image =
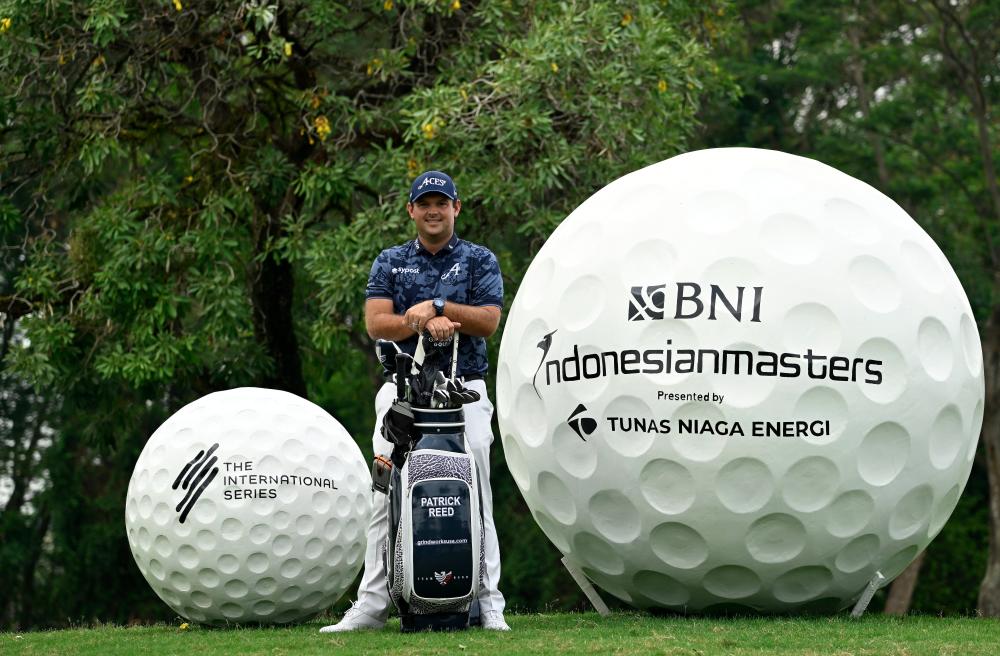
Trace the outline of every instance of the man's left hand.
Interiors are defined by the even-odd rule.
[[[406,325],[419,335],[423,333],[425,325],[428,321],[436,316],[436,312],[433,306],[433,300],[427,300],[416,304],[406,311],[404,318]]]
[[[434,317],[426,323],[425,329],[431,336],[432,340],[440,342],[450,339],[461,326],[461,324],[442,316],[443,317]]]

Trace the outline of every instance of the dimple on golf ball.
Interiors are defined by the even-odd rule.
[[[126,499],[126,527],[129,544],[139,569],[158,596],[178,614],[190,620],[208,624],[243,623],[290,623],[305,620],[335,603],[353,581],[364,559],[367,524],[371,515],[370,474],[359,449],[345,429],[319,406],[288,392],[267,389],[243,388],[209,394],[174,413],[149,439],[136,464]]]
[[[878,571],[891,581],[939,534],[968,480],[983,417],[984,387],[981,345],[968,299],[946,258],[923,230],[891,199],[850,176],[810,159],[756,149],[713,149],[685,154],[627,175],[594,194],[562,223],[541,249],[524,277],[508,317],[499,354],[497,394],[501,435],[509,468],[539,526],[558,549],[605,591],[633,605],[691,611],[738,609],[761,612],[836,611],[855,601]]]

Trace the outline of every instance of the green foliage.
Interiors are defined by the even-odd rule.
[[[768,2],[748,0],[736,5],[748,29],[743,40],[733,40],[723,58],[723,67],[732,72],[744,93],[737,104],[711,106],[703,115],[705,145],[743,145],[778,149],[818,159],[873,185],[901,205],[935,239],[954,266],[980,319],[984,319],[999,299],[996,288],[997,251],[994,245],[1000,237],[1000,205],[991,199],[983,152],[996,153],[995,137],[977,123],[975,105],[979,97],[989,107],[1000,101],[1000,84],[985,72],[1000,53],[996,27],[1000,9],[996,2],[849,3],[837,0]]]
[[[84,357],[85,372],[133,386],[194,376],[229,385],[266,375],[276,354],[261,351],[263,326],[251,332],[253,281],[269,259],[296,263],[295,283],[306,287],[295,318],[305,342],[327,353],[337,332],[357,330],[364,282],[374,252],[410,235],[402,204],[408,179],[431,165],[456,171],[468,206],[460,230],[472,238],[490,237],[491,245],[539,244],[574,205],[612,177],[679,151],[694,128],[699,101],[732,91],[708,52],[721,33],[715,8],[675,3],[482,2],[455,8],[444,2],[380,3],[125,3],[107,0],[80,8],[74,3],[7,2],[0,6],[13,25],[0,42],[0,66],[7,76],[24,82],[2,94],[10,128],[5,131],[5,190],[22,188],[25,219],[51,231],[32,241],[28,268],[18,281],[19,296],[47,306],[46,324],[63,323],[58,339],[31,325],[32,347],[14,355],[11,365],[28,377],[53,382],[60,351],[71,361]],[[510,263],[515,281],[534,250],[521,248]],[[44,363],[29,351],[49,354]]]
[[[64,423],[52,446],[45,453],[49,485],[39,500],[46,506],[40,510],[50,516],[52,538],[35,570],[37,594],[31,601],[34,621],[39,623],[58,618],[60,622],[85,623],[101,617],[120,616],[124,622],[132,618],[171,619],[171,611],[143,588],[147,585],[135,567],[127,542],[122,539],[124,521],[122,509],[132,465],[138,456],[138,448],[123,449],[98,455],[86,447],[87,435],[86,428],[74,425],[74,420],[86,415],[79,411],[69,414],[72,419]],[[123,429],[130,430],[156,428],[148,423],[130,426],[129,417],[119,416]],[[92,410],[101,410],[106,404],[95,398]],[[24,622],[32,618],[20,618]]]
[[[130,464],[157,422],[186,402],[216,389],[247,385],[277,387],[309,395],[342,420],[366,451],[372,430],[371,401],[378,377],[362,318],[364,283],[378,251],[413,236],[403,205],[410,180],[424,168],[445,168],[456,176],[465,204],[458,232],[493,249],[503,263],[509,302],[533,253],[568,211],[609,180],[685,149],[701,103],[730,98],[735,88],[713,59],[712,50],[733,29],[722,3],[637,1],[628,3],[541,0],[383,1],[91,0],[0,0],[0,73],[9,83],[0,87],[0,228],[17,237],[3,244],[19,258],[0,294],[0,311],[24,333],[3,360],[5,371],[63,401],[49,422],[55,432],[41,510],[52,529],[33,580],[35,612],[19,621],[42,623],[155,614],[156,600],[128,562],[120,516]],[[516,607],[537,607],[554,594],[573,603],[554,553],[523,508],[502,517],[506,556],[519,567],[532,561],[531,577],[511,578],[505,592]],[[507,499],[519,496],[496,448],[494,488]],[[100,601],[85,607],[77,590],[108,589]]]

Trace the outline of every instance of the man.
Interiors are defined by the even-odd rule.
[[[486,568],[479,596],[482,628],[492,630],[509,631],[503,616],[504,598],[498,588],[500,557],[492,510],[492,496],[489,480],[489,452],[493,437],[491,426],[493,407],[484,384],[488,365],[485,339],[497,330],[503,301],[503,289],[499,266],[493,253],[483,247],[457,238],[453,227],[462,207],[453,179],[439,171],[427,171],[412,182],[407,210],[417,229],[417,239],[382,251],[374,262],[366,290],[365,321],[370,338],[395,341],[404,350],[413,355],[419,335],[426,329],[435,340],[445,340],[460,331],[457,374],[464,377],[466,387],[480,392],[480,401],[464,406],[467,443],[476,462],[482,484]],[[374,513],[368,529],[368,542],[363,577],[356,601],[338,624],[322,628],[321,633],[381,628],[388,617],[390,602],[382,553],[387,533],[387,496],[375,493]],[[375,455],[389,456],[393,446],[379,434],[382,421],[395,396],[394,384],[386,381],[376,396],[376,426],[373,442]]]

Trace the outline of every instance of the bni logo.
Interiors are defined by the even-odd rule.
[[[643,286],[632,286],[630,290],[627,316],[628,321],[661,320],[666,317],[668,286],[672,297],[670,318],[683,320],[703,318],[712,321],[730,317],[736,321],[743,322],[746,312],[750,314],[749,322],[761,323],[762,286],[735,285],[724,290],[722,286],[710,283],[706,286],[701,283],[685,281],[671,285],[663,284]]]
[[[664,319],[664,311],[666,299],[666,284],[646,286],[631,286],[631,297],[629,302],[628,321],[659,320]]]
[[[589,412],[583,404],[579,404],[567,419],[568,424],[577,435],[584,441],[586,441],[585,435],[590,435],[597,429],[597,421],[591,417],[583,413]]]
[[[178,487],[187,491],[174,510],[180,513],[179,522],[183,524],[191,510],[204,491],[217,475],[220,469],[215,466],[219,458],[213,455],[220,445],[216,443],[206,451],[201,450],[186,464],[173,483],[172,488],[177,491]]]

